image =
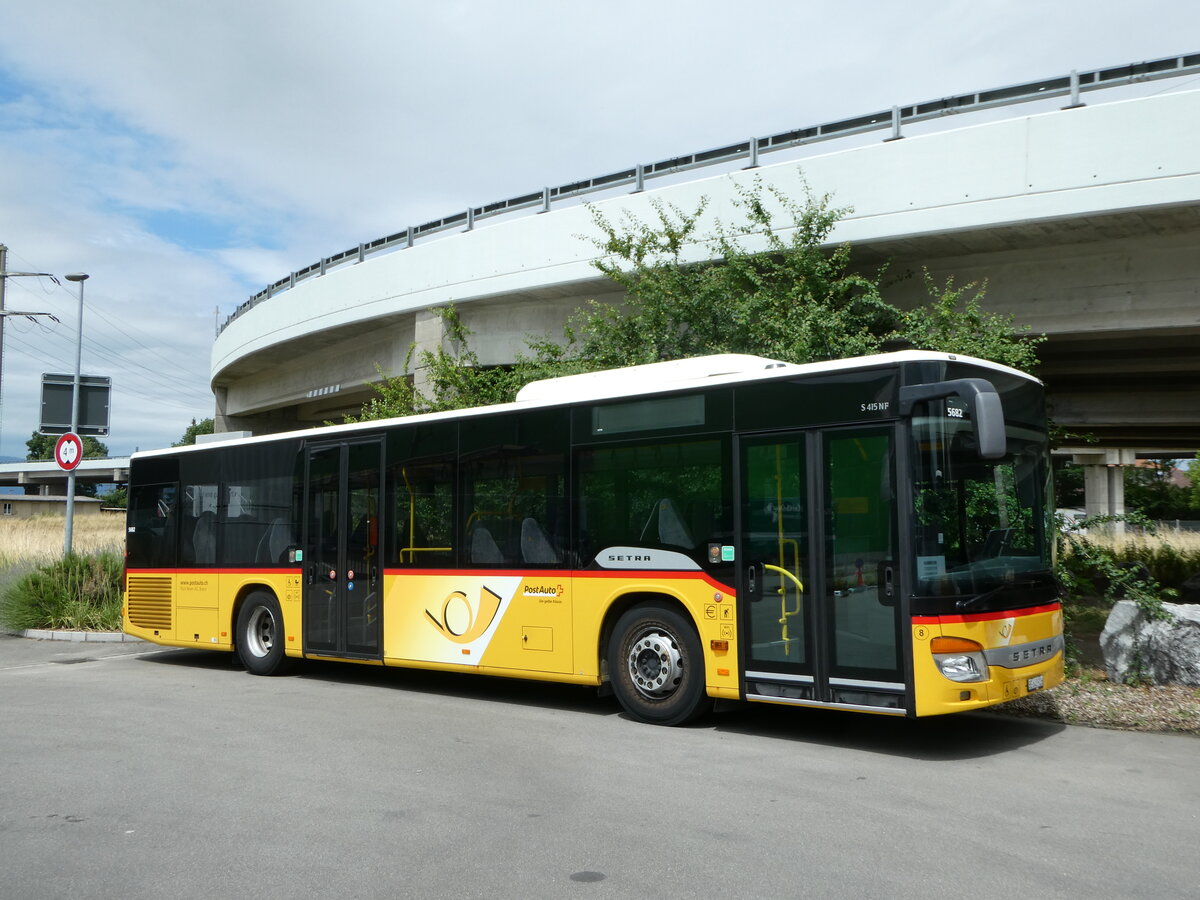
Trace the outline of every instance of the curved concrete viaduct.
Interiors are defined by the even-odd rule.
[[[1192,453],[1200,444],[1200,155],[1200,90],[1073,108],[873,144],[600,200],[595,204],[611,221],[627,213],[647,219],[654,199],[689,209],[703,196],[711,198],[708,215],[732,219],[735,189],[755,178],[800,197],[805,184],[854,209],[838,225],[833,238],[854,243],[857,264],[867,267],[891,258],[893,271],[927,267],[940,279],[989,280],[987,306],[1047,335],[1044,371],[1058,423],[1099,436],[1103,446]],[[557,333],[565,317],[585,299],[620,300],[591,265],[596,248],[580,235],[596,233],[586,208],[573,206],[477,228],[331,270],[248,308],[228,324],[215,343],[211,369],[219,430],[275,431],[320,422],[360,406],[377,371],[400,372],[410,344],[430,346],[441,340],[440,320],[428,310],[450,302],[457,303],[484,364],[509,362],[527,334]],[[888,297],[902,306],[921,301],[924,292],[918,277],[896,285]]]

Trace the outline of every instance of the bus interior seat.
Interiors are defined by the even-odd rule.
[[[290,525],[286,519],[278,517],[271,522],[259,542],[256,554],[256,562],[278,563],[283,561],[283,556],[291,542],[291,530]]]
[[[485,526],[477,526],[472,530],[470,553],[471,563],[499,564],[504,562],[504,558],[499,547],[490,531]]]
[[[527,517],[522,522],[520,539],[522,560],[526,563],[533,564],[552,564],[560,561],[558,556],[541,526],[533,517]]]
[[[990,531],[987,535],[978,558],[991,559],[1001,556],[1007,545],[1012,533],[1012,528],[998,528]]]
[[[668,498],[664,498],[656,503],[642,531],[641,539],[645,541],[657,517],[657,536],[660,543],[694,550],[696,545],[674,502]]]
[[[192,543],[194,554],[194,561],[199,564],[212,563],[216,562],[216,537],[214,525],[214,513],[207,511],[200,514],[196,521],[192,536]]]

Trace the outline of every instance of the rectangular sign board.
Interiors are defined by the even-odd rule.
[[[111,387],[111,378],[102,376],[80,375],[80,398],[77,435],[98,437],[107,436],[109,432],[109,414]],[[44,434],[63,434],[70,431],[74,376],[69,374],[42,374],[42,399],[39,431]]]

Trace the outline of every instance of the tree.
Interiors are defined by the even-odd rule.
[[[903,314],[897,337],[919,349],[958,353],[998,362],[1032,374],[1038,365],[1037,346],[1045,340],[1045,335],[1030,336],[1029,329],[1016,326],[1013,317],[986,312],[981,304],[986,294],[986,282],[971,282],[956,289],[952,275],[940,286],[925,269],[923,275],[930,302]]]
[[[26,444],[28,450],[26,460],[35,461],[52,460],[54,455],[54,449],[58,439],[58,435],[46,435],[34,431]],[[91,436],[83,436],[83,458],[107,458],[109,454],[108,447]]]
[[[1152,520],[1187,519],[1191,514],[1191,498],[1192,490],[1175,482],[1179,460],[1141,460],[1135,465],[1124,468],[1125,505],[1129,509],[1134,510]]]
[[[114,485],[111,491],[98,496],[103,505],[108,507],[123,508],[127,508],[127,485]]]
[[[757,180],[739,189],[733,206],[742,214],[739,223],[715,222],[710,237],[699,234],[707,200],[689,212],[667,204],[651,203],[656,218],[650,224],[628,215],[615,225],[593,207],[592,218],[601,234],[593,242],[606,254],[594,265],[626,292],[626,302],[619,307],[590,302],[567,323],[565,348],[548,340],[531,343],[538,361],[566,363],[574,371],[608,368],[720,352],[744,352],[797,363],[866,355],[897,341],[914,347],[981,357],[1030,372],[1037,364],[1036,347],[1043,339],[1016,328],[1013,319],[984,310],[986,283],[972,282],[957,288],[952,277],[940,285],[924,271],[929,303],[905,313],[884,299],[886,266],[868,274],[851,270],[849,243],[827,249],[830,233],[847,210],[832,207],[829,195],[795,200]],[[703,261],[693,262],[694,246],[704,246]]]
[[[382,378],[374,397],[352,421],[494,403],[512,399],[519,387],[534,379],[725,352],[750,353],[797,364],[876,353],[889,342],[986,358],[1028,371],[1036,365],[1038,338],[1015,329],[1012,319],[983,310],[986,285],[973,282],[957,288],[951,278],[941,285],[924,273],[930,303],[905,313],[883,298],[885,268],[866,274],[851,269],[849,244],[827,247],[834,226],[848,210],[832,207],[830,197],[807,193],[800,202],[755,178],[749,186],[738,186],[733,205],[739,220],[706,224],[707,197],[690,210],[651,200],[653,218],[649,223],[627,213],[615,224],[594,206],[589,209],[599,235],[589,238],[602,253],[594,267],[624,290],[625,300],[619,307],[590,300],[569,318],[561,339],[528,337],[526,350],[511,367],[484,369],[468,346],[469,334],[452,306],[441,310],[450,347],[415,354],[428,389],[421,391],[412,377],[415,347],[410,350],[402,375]]]
[[[214,420],[211,418],[206,418],[198,422],[193,418],[190,425],[186,428],[180,440],[171,446],[176,447],[194,445],[198,435],[206,435],[214,433]]]
[[[628,215],[616,224],[592,207],[592,219],[601,235],[592,242],[605,254],[594,266],[624,290],[627,298],[620,308],[591,301],[571,318],[559,358],[587,371],[723,352],[751,353],[797,363],[874,353],[899,322],[899,312],[881,298],[881,272],[865,275],[851,271],[848,243],[828,251],[825,246],[833,227],[846,210],[832,208],[829,197],[808,196],[800,203],[756,179],[749,187],[739,187],[734,205],[742,217],[737,223],[715,222],[709,235],[699,233],[708,202],[703,198],[691,212],[655,201],[653,223]],[[533,346],[539,359],[554,358],[547,341]]]
[[[1197,451],[1187,470],[1187,477],[1190,483],[1189,496],[1189,505],[1193,511],[1200,512],[1200,451]]]

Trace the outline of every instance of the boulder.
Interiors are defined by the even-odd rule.
[[[1168,619],[1150,620],[1141,612],[1133,601],[1121,600],[1114,605],[1099,639],[1109,680],[1115,682],[1146,679],[1155,684],[1200,685],[1200,606],[1163,603]]]

